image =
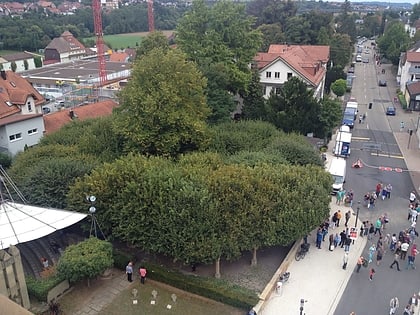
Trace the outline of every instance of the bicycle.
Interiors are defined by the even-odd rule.
[[[306,254],[309,250],[310,244],[304,243],[300,245],[300,249],[296,252],[295,256],[295,260],[298,261],[304,258]]]

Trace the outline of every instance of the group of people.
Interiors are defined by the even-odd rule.
[[[348,206],[352,207],[353,203],[354,193],[352,189],[346,192],[346,190],[340,189],[336,194],[336,203],[337,205],[341,205],[343,203]]]
[[[133,280],[132,278],[133,274],[133,263],[130,261],[126,267],[127,280],[130,282],[134,281]],[[140,267],[138,271],[140,278],[141,283],[144,284],[145,284],[145,280],[146,278],[147,272],[146,268],[142,265]]]
[[[376,186],[375,191],[373,192],[367,192],[364,196],[364,201],[365,205],[368,209],[376,207],[375,206],[376,200],[379,198],[383,200],[392,198],[391,197],[391,193],[393,188],[391,183],[384,185],[383,183],[379,182]]]
[[[402,314],[405,315],[414,315],[416,310],[418,311],[418,307],[420,296],[420,291],[418,295],[414,293],[413,296],[408,299],[408,302],[404,309]],[[395,315],[400,305],[398,297],[394,297],[390,299],[389,305],[390,309],[389,314],[391,315]]]

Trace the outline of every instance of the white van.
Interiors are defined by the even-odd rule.
[[[346,160],[341,158],[333,158],[330,165],[329,172],[333,178],[334,182],[332,186],[332,193],[335,194],[339,191],[342,190],[345,182],[346,170]]]
[[[361,55],[357,55],[356,58],[356,62],[362,62],[362,56]]]

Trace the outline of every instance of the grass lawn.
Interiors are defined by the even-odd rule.
[[[12,54],[17,53],[20,51],[5,50],[0,50],[0,56],[1,56]]]
[[[195,295],[186,292],[151,280],[147,280],[145,285],[141,285],[138,280],[132,287],[118,296],[110,305],[100,312],[101,315],[115,315],[120,314],[129,315],[133,314],[152,315],[170,314],[177,315],[212,315],[216,314],[233,315],[243,315],[245,311],[221,304],[211,300]],[[133,304],[133,300],[132,289],[134,288],[138,290],[137,304]],[[153,289],[157,291],[157,297],[154,305],[150,303],[153,299],[152,293]],[[176,294],[176,303],[171,298],[172,294]],[[166,308],[168,304],[171,305],[171,309]]]
[[[139,45],[140,45],[142,38],[147,36],[149,32],[139,32],[137,33],[116,34],[112,35],[104,35],[104,42],[107,44],[111,45],[112,49],[116,50],[118,49],[122,49],[130,47],[131,48],[135,48]],[[168,36],[174,32],[172,31],[163,31],[164,34]],[[96,40],[95,36],[94,37],[86,38],[89,39]]]

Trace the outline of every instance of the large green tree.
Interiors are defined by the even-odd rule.
[[[257,26],[265,24],[272,24],[279,23],[282,27],[286,26],[288,18],[295,16],[298,8],[295,1],[286,0],[288,1],[265,0],[256,0],[248,3],[247,10],[248,14],[253,15],[256,19],[256,24]]]
[[[120,94],[121,104],[115,114],[115,131],[124,138],[124,147],[127,152],[138,152],[149,155],[160,155],[175,156],[181,153],[195,150],[204,146],[207,138],[205,121],[209,113],[204,93],[206,85],[206,81],[198,70],[193,62],[187,61],[184,54],[178,50],[170,50],[154,49],[135,62],[131,78],[127,86]]]
[[[155,48],[160,48],[165,51],[169,50],[169,43],[168,39],[163,33],[158,31],[155,31],[151,33],[141,41],[139,48],[137,48],[136,53],[136,58],[140,58],[142,56],[146,54]]]
[[[88,286],[90,280],[99,275],[113,264],[112,251],[112,244],[106,241],[100,240],[94,237],[88,239],[75,245],[71,245],[66,248],[58,263],[57,269],[59,274],[68,280],[73,283],[84,279],[88,280]]]
[[[404,25],[399,21],[395,20],[395,21],[390,22],[385,31],[384,35],[378,39],[378,43],[381,53],[395,65],[398,64],[401,52],[406,51],[409,45],[410,41],[409,36],[405,30]]]
[[[176,39],[178,47],[187,54],[188,58],[196,62],[199,68],[208,80],[208,103],[212,110],[211,122],[230,118],[224,113],[233,111],[233,99],[236,94],[245,90],[251,78],[249,65],[261,44],[261,36],[260,32],[252,28],[253,19],[246,14],[244,6],[226,1],[217,2],[211,7],[207,6],[203,0],[193,1],[192,9],[180,20],[176,30]],[[226,103],[226,97],[230,97],[232,101]]]

